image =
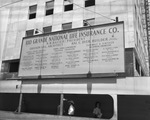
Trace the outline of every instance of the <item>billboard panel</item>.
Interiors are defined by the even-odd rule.
[[[19,76],[38,76],[40,73],[41,62],[42,58],[41,60],[42,54],[42,47],[41,43],[34,44],[34,41],[40,39],[40,37],[35,37],[33,38],[29,38],[25,40],[23,40],[22,46],[22,50],[21,55],[19,69]]]
[[[55,32],[38,36],[28,38],[24,38],[22,45],[22,50],[21,54],[19,72],[19,76],[23,76],[54,75],[62,75],[83,74],[87,74],[89,71],[94,74],[97,73],[113,73],[124,72],[124,39],[123,22],[119,23],[94,26],[86,27],[75,29],[64,31]]]

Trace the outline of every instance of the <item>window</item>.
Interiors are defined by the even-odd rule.
[[[142,69],[141,72],[141,76],[144,76],[144,73]]]
[[[34,34],[34,29],[30,30],[27,30],[26,33],[26,37],[31,36],[35,35]]]
[[[140,74],[140,66],[138,60],[136,58],[135,62],[135,66],[138,73]]]
[[[66,24],[62,24],[62,29],[65,30],[73,28],[72,27],[72,23],[64,23]]]
[[[71,5],[65,5],[64,11],[68,11],[73,10],[73,4],[69,4]]]
[[[91,18],[93,19],[89,19],[83,20],[83,26],[90,26],[94,25],[95,21],[95,18]]]
[[[9,62],[4,62],[6,61],[2,62],[1,68],[1,72],[8,72],[9,70]]]
[[[52,15],[53,14],[54,4],[54,0],[46,2],[46,8],[45,15],[47,16],[48,15]]]
[[[135,18],[137,18],[137,8],[135,4]]]
[[[4,61],[2,63],[2,72],[7,72],[11,73],[14,72],[18,72],[19,66],[19,59],[14,59],[16,60]]]
[[[34,6],[30,6],[29,9],[29,19],[33,19],[37,17],[36,16],[37,5],[32,5]]]
[[[85,0],[85,7],[94,6],[95,4],[95,0]]]
[[[73,1],[71,0],[64,0],[64,11],[68,11],[73,10]]]
[[[136,32],[136,44],[138,48],[139,46],[139,36],[137,30]]]
[[[46,26],[48,27],[44,27],[43,30],[44,33],[50,33],[52,30],[52,26]]]
[[[9,72],[18,72],[19,65],[19,61],[15,61],[17,62],[10,62],[10,65]]]

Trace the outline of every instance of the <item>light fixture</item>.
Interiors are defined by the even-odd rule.
[[[36,28],[34,33],[37,34],[42,34],[43,32],[44,31],[37,29],[39,28]]]

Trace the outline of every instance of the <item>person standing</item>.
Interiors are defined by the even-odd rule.
[[[102,117],[102,113],[100,107],[100,102],[96,102],[95,105],[95,107],[93,111],[94,118],[101,118]]]
[[[69,102],[69,104],[68,115],[73,116],[75,111],[74,102],[72,100],[67,102]]]

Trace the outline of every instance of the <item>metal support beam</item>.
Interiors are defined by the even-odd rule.
[[[21,113],[22,103],[23,94],[22,93],[22,80],[21,82],[20,89],[20,93],[19,104],[18,109],[18,113]]]
[[[22,103],[22,98],[23,94],[21,93],[20,92],[19,104],[18,109],[18,113],[21,113]]]
[[[63,103],[64,95],[65,94],[61,93],[60,100],[60,114],[62,117],[63,113]]]

